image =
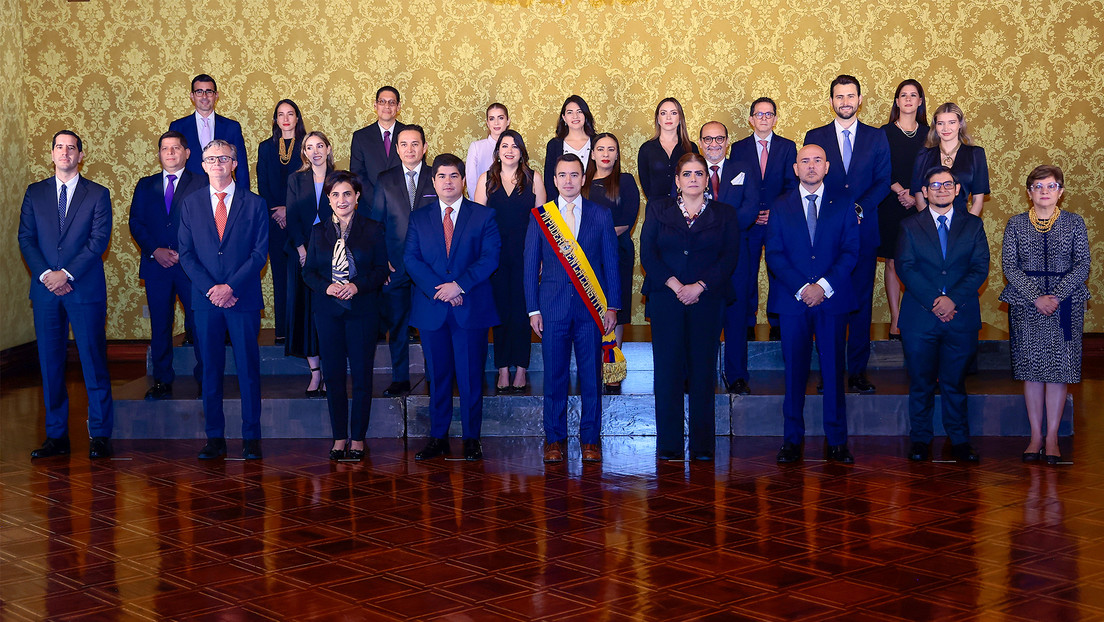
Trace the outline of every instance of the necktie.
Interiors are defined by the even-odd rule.
[[[948,242],[948,235],[947,218],[945,215],[941,215],[936,219],[939,223],[938,230],[938,235],[943,258],[946,259]]]
[[[202,117],[203,129],[203,134],[201,137],[201,143],[200,147],[201,149],[207,145],[212,139],[210,121],[208,117]]]
[[[63,184],[59,196],[58,214],[59,216],[59,235],[63,231],[67,205],[67,186]]]
[[[759,161],[761,172],[761,177],[765,179],[765,173],[767,161],[768,153],[768,144],[765,139],[758,141],[762,148],[761,151]]]
[[[177,177],[170,173],[167,177],[168,182],[165,189],[165,206],[167,214],[171,212],[171,206],[174,195],[174,183]]]
[[[444,213],[443,226],[446,249],[446,255],[449,255],[451,250],[451,246],[454,230],[454,225],[451,216],[454,210],[451,206],[447,206]]]
[[[572,232],[572,236],[576,236],[576,225],[574,211],[574,203],[566,203],[562,212],[563,218],[567,227]]]
[[[227,208],[224,200],[227,194],[224,192],[214,193],[218,200],[215,213],[215,219],[217,231],[220,242],[222,241],[227,220]]]
[[[416,186],[415,183],[415,171],[407,171],[408,181],[408,189],[410,209],[413,210],[415,205]]]
[[[816,195],[811,194],[806,197],[808,202],[807,213],[807,224],[810,242],[812,245],[814,242],[815,233],[817,225]]]
[[[391,132],[388,130],[384,132],[384,139],[383,139],[385,151],[385,155],[389,156],[391,151],[392,142],[391,141]]]
[[[710,180],[711,185],[713,194],[713,198],[716,199],[719,195],[719,180],[718,173],[719,165],[712,165],[710,168],[711,171]]]
[[[841,131],[844,138],[843,145],[842,159],[845,173],[849,172],[849,167],[851,162],[853,153],[850,138],[851,131],[846,129]]]

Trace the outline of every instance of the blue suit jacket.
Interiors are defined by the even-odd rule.
[[[52,176],[28,186],[21,207],[18,236],[21,253],[31,273],[29,298],[33,301],[50,300],[57,298],[38,279],[44,271],[66,269],[72,276],[72,290],[67,296],[80,303],[106,302],[106,286],[103,259],[111,237],[112,211],[109,190],[80,176],[68,208],[63,226],[59,227],[58,200],[56,178]]]
[[[214,138],[224,140],[234,145],[237,152],[237,167],[235,173],[235,180],[238,185],[250,189],[250,170],[246,148],[240,124],[236,121],[222,116],[215,113],[215,119]],[[178,131],[186,137],[190,155],[186,164],[186,169],[206,179],[206,173],[202,167],[202,151],[193,110],[191,114],[171,122],[168,130]]]
[[[382,224],[384,229],[388,259],[395,271],[385,289],[389,289],[408,285],[410,280],[404,266],[404,245],[408,231],[411,214],[408,180],[405,176],[405,168],[401,165],[382,172],[377,179],[376,190],[371,202],[371,209],[368,213],[370,218]],[[438,200],[432,181],[431,168],[424,163],[420,165],[414,203],[415,209],[429,204],[438,205]]]
[[[229,310],[244,311],[258,311],[263,309],[260,274],[267,260],[268,246],[268,208],[264,200],[241,185],[235,183],[235,191],[231,202],[223,239],[219,241],[208,186],[202,186],[194,191],[185,199],[180,219],[179,246],[180,263],[193,284],[192,306],[193,310],[206,310],[212,307],[205,294],[215,285],[228,284],[239,301]]]
[[[798,180],[793,168],[796,158],[796,145],[793,141],[775,134],[771,139],[765,177],[760,174],[758,153],[756,145],[757,138],[753,134],[732,144],[730,151],[730,159],[743,161],[745,166],[753,171],[750,182],[755,189],[759,202],[758,211],[767,211],[779,197],[797,188]]]
[[[831,194],[847,204],[856,204],[862,207],[863,213],[860,229],[862,248],[865,254],[873,253],[880,242],[878,215],[878,206],[889,192],[892,172],[888,140],[883,130],[858,122],[853,127],[853,155],[849,170],[845,172],[833,122],[809,131],[805,138],[805,144],[817,144],[825,150],[830,166],[824,182]]]
[[[935,299],[944,293],[956,304],[956,315],[949,323],[951,327],[969,331],[978,331],[982,328],[979,301],[979,288],[986,282],[990,265],[989,247],[981,219],[962,208],[954,210],[949,229],[947,257],[943,257],[935,224],[929,211],[925,210],[902,221],[899,231],[896,264],[898,275],[906,289],[902,300],[899,324],[902,331],[919,332],[932,330],[942,322],[931,311]]]
[[[834,291],[832,296],[819,305],[825,312],[833,314],[848,313],[857,306],[851,284],[851,274],[858,260],[860,242],[858,225],[849,201],[834,200],[830,192],[825,192],[824,201],[819,210],[814,242],[810,244],[804,204],[797,189],[777,201],[772,208],[768,225],[765,256],[770,278],[770,288],[767,308],[769,312],[783,314],[802,314],[810,307],[795,298],[796,294],[804,285],[826,279]]]
[[[140,179],[136,186],[130,207],[129,220],[130,231],[141,252],[139,279],[156,278],[172,271],[182,270],[180,263],[167,269],[162,267],[152,257],[152,252],[158,248],[177,250],[180,215],[184,200],[195,189],[207,186],[207,177],[184,169],[179,171],[170,211],[166,211],[164,203],[163,175],[162,171]]]
[[[573,301],[582,302],[559,258],[556,250],[548,243],[535,220],[535,216],[530,216],[530,223],[527,231],[524,254],[524,286],[527,312],[539,311],[545,321],[561,321],[569,317]],[[585,254],[603,290],[608,306],[617,307],[621,299],[620,280],[618,273],[618,245],[610,209],[580,197],[582,212],[577,241]]]
[[[413,282],[410,324],[420,329],[435,330],[444,325],[450,308],[459,326],[470,329],[489,327],[499,323],[489,278],[499,265],[500,239],[493,210],[463,198],[457,217],[450,252],[446,253],[442,214],[438,200],[411,212],[404,252],[405,268]],[[437,285],[454,281],[464,290],[462,306],[454,307],[445,301],[434,300]]]

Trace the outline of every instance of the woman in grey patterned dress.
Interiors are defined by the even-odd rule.
[[[1059,167],[1043,165],[1034,169],[1027,177],[1027,187],[1032,206],[1027,212],[1012,216],[1006,225],[1002,247],[1004,275],[1008,283],[999,298],[1008,304],[1013,377],[1025,381],[1024,390],[1032,438],[1023,456],[1023,462],[1045,461],[1049,464],[1059,463],[1058,429],[1067,396],[1067,384],[1081,382],[1081,345],[1085,303],[1090,296],[1086,283],[1090,269],[1090,251],[1085,223],[1079,215],[1061,210],[1057,204],[1064,191],[1064,175]],[[1042,432],[1044,413],[1047,421],[1045,441]]]

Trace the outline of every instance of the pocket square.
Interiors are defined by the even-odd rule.
[[[732,179],[731,185],[735,186],[744,184],[745,176],[745,172],[740,172],[737,176]]]

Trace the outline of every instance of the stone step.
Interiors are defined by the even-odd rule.
[[[152,380],[147,377],[126,384],[115,392],[115,438],[140,439],[204,438],[202,405],[195,382],[188,376],[177,379],[172,399],[146,402],[143,397]],[[266,438],[331,438],[326,400],[305,398],[306,376],[262,376],[262,435]],[[760,371],[751,375],[752,396],[733,396],[719,392],[715,395],[718,436],[780,436],[782,432],[783,371]],[[1005,371],[983,370],[968,379],[970,428],[975,436],[1026,436],[1029,432],[1021,385]],[[871,373],[870,378],[878,387],[877,394],[846,394],[850,435],[858,436],[900,436],[908,434],[907,374],[901,369],[886,369]],[[486,374],[482,436],[541,436],[543,432],[543,373],[535,372],[530,375],[531,386],[521,395],[495,395],[495,373]],[[374,396],[368,436],[375,438],[425,437],[429,428],[429,399],[423,375],[414,373],[412,394],[402,398],[386,398],[381,395],[391,379],[387,373],[374,375]],[[603,434],[607,436],[647,436],[655,434],[652,374],[646,371],[630,371],[619,395],[603,395]],[[236,377],[225,378],[226,435],[240,438],[240,403]],[[817,375],[810,377],[805,410],[807,435],[821,436],[821,396],[816,394]],[[577,384],[573,377],[568,402],[569,430],[577,430],[581,407]],[[1073,434],[1073,396],[1067,398],[1060,431],[1063,436]],[[935,434],[943,434],[940,418],[941,399],[936,395]],[[461,432],[458,410],[450,432],[458,436]],[[454,410],[459,408],[459,399],[454,397]]]

